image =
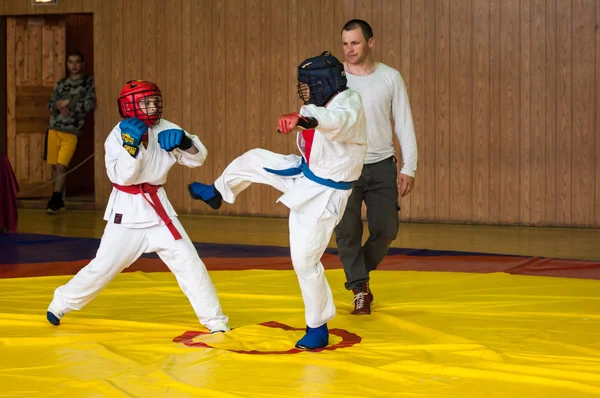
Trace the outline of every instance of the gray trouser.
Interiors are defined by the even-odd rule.
[[[340,259],[343,265],[347,281],[344,286],[349,290],[359,288],[369,280],[369,272],[375,270],[386,254],[391,242],[396,238],[399,226],[399,212],[396,162],[394,156],[377,163],[364,165],[361,176],[354,186],[342,219],[335,229],[336,238]],[[362,243],[363,225],[361,217],[361,210],[363,199],[366,205],[368,225],[370,235],[363,247]]]

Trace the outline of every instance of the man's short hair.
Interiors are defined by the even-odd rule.
[[[358,19],[354,19],[347,22],[343,27],[342,31],[348,31],[356,29],[361,28],[364,37],[367,41],[373,37],[373,31],[370,25],[366,21]]]
[[[67,54],[67,59],[72,56],[78,56],[83,64],[84,60],[84,58],[83,54],[79,51],[75,50],[77,51],[72,51]]]

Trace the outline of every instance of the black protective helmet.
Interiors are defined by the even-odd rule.
[[[318,106],[324,106],[334,95],[347,89],[347,80],[343,64],[329,52],[325,51],[321,55],[307,59],[298,66],[298,95],[305,105],[310,104],[314,104]]]

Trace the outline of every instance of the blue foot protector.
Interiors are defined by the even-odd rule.
[[[212,208],[216,210],[220,208],[222,203],[222,197],[219,191],[212,185],[207,185],[199,182],[195,182],[188,185],[188,190],[192,198],[197,200],[201,200],[208,204]]]
[[[307,326],[305,336],[296,343],[296,348],[303,349],[315,349],[325,347],[328,343],[328,338],[329,334],[328,332],[327,323],[317,328],[311,328]]]

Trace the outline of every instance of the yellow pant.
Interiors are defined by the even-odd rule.
[[[55,130],[49,129],[48,131],[46,159],[48,164],[53,165],[58,163],[63,165],[68,166],[74,154],[78,140],[76,135]]]

